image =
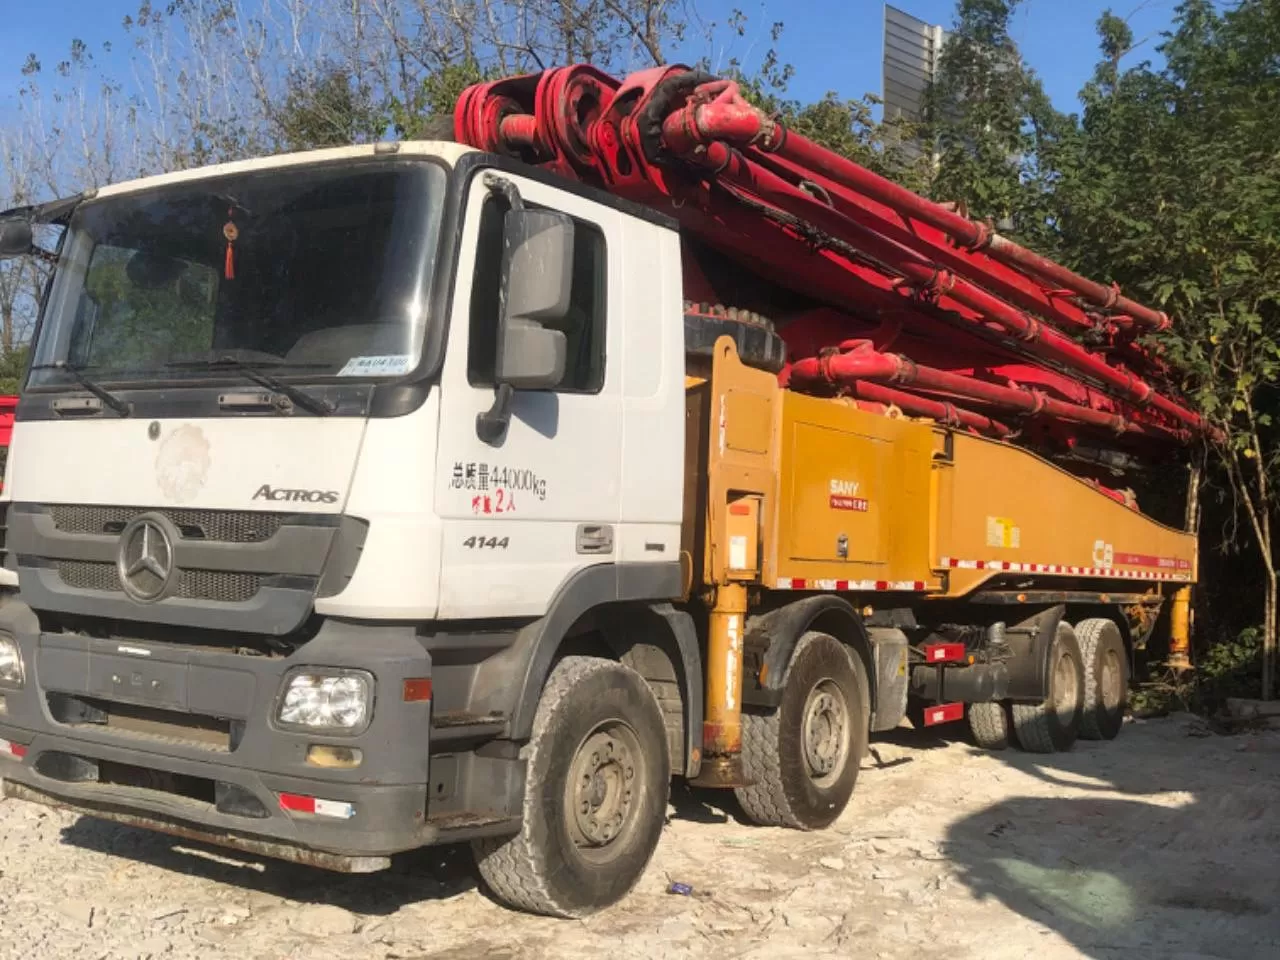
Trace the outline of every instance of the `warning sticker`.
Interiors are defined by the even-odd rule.
[[[1119,565],[1151,567],[1161,569],[1190,570],[1191,566],[1190,561],[1178,558],[1129,553],[1114,553],[1114,562]]]
[[[338,371],[337,376],[382,376],[403,375],[409,371],[411,360],[410,355],[354,356]]]
[[[1011,518],[989,517],[987,519],[987,530],[986,545],[992,547],[1012,549],[1021,547],[1020,529]]]

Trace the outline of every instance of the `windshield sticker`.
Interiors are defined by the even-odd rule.
[[[351,358],[338,372],[337,376],[374,376],[401,375],[409,371],[411,358],[409,355],[385,355],[381,356],[363,356]]]

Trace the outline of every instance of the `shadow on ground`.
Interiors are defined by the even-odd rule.
[[[1130,750],[1120,754],[1121,744],[1079,743],[1074,751],[1045,757],[1009,751],[1000,756],[1009,765],[1054,786],[1074,789],[1071,797],[1021,797],[1001,801],[949,828],[945,851],[977,898],[994,898],[1015,911],[1061,934],[1087,957],[1216,958],[1247,960],[1280,957],[1280,830],[1274,808],[1280,789],[1280,753],[1252,764],[1241,757],[1231,739],[1215,739],[1215,750],[1200,753],[1213,771],[1195,770],[1194,782],[1179,782],[1178,771],[1191,772],[1186,763],[1164,765],[1158,757],[1145,756],[1130,732]],[[1164,803],[1149,802],[1155,794],[1165,794]]]
[[[478,886],[474,862],[466,844],[434,847],[395,856],[391,869],[374,875],[348,875],[222,849],[84,816],[62,832],[62,842],[87,850],[125,858],[178,873],[304,903],[332,904],[364,916],[387,916],[407,905],[452,897]]]

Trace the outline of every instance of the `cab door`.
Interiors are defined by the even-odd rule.
[[[543,615],[559,587],[579,568],[616,561],[621,510],[623,318],[621,265],[625,251],[623,215],[602,204],[505,172],[500,175],[515,185],[525,205],[567,213],[575,223],[570,315],[557,327],[566,333],[567,363],[560,386],[548,391],[515,391],[505,436],[490,444],[477,431],[477,416],[491,410],[496,395],[493,381],[506,198],[486,187],[482,174],[472,178],[468,190],[442,379],[435,503],[443,535],[439,614],[442,619]]]

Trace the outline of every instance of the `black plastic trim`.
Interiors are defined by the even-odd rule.
[[[469,709],[477,713],[491,712],[509,714],[508,738],[528,739],[539,699],[565,636],[585,615],[615,603],[675,601],[683,592],[680,563],[661,563],[601,564],[578,570],[560,588],[545,615],[519,629],[512,644],[482,663],[474,676]]]
[[[870,716],[875,714],[877,687],[875,664],[870,641],[860,616],[850,603],[839,596],[824,594],[795,601],[761,615],[749,618],[746,625],[747,648],[764,643],[765,686],[761,688],[758,683],[744,682],[743,703],[755,706],[774,707],[780,699],[780,692],[793,651],[802,636],[811,629],[822,629],[854,650],[862,665],[861,677],[866,685],[864,691]],[[756,679],[748,676],[745,681]]]
[[[1049,682],[1049,656],[1059,623],[1063,620],[1066,610],[1064,605],[1055,605],[1006,630],[1006,641],[1015,653],[1008,665],[1009,671],[1007,695],[1010,699],[1040,703],[1048,696]]]

